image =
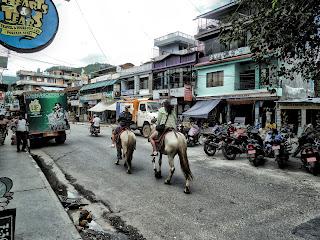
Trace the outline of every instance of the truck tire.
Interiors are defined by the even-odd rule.
[[[63,144],[66,140],[66,135],[63,135],[59,136],[55,138],[55,142],[58,144]]]
[[[143,125],[142,131],[142,135],[146,138],[148,138],[150,136],[151,132],[151,128],[149,124],[144,124],[146,125]]]

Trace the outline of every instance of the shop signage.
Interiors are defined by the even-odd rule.
[[[0,27],[1,31],[0,36],[0,43],[7,48],[19,52],[37,52],[48,46],[53,40],[58,29],[59,21],[57,10],[52,0],[22,0],[18,1],[6,0],[1,0],[0,17]]]
[[[102,93],[95,93],[97,94],[92,94],[81,96],[80,95],[80,100],[83,101],[97,100],[101,100],[102,98]]]
[[[14,240],[15,230],[15,223],[16,213],[16,209],[8,209],[0,211],[0,239],[9,240]]]
[[[3,102],[5,99],[5,92],[0,91],[0,102]]]
[[[184,97],[184,87],[180,88],[174,88],[170,89],[170,95],[176,97]]]
[[[193,98],[192,93],[192,86],[190,85],[185,85],[184,90],[184,101],[192,101]]]
[[[242,55],[251,53],[250,48],[251,47],[243,47],[241,48],[240,48],[228,51],[216,53],[209,56],[209,61],[213,61],[220,60],[233,57]]]
[[[134,95],[134,89],[130,89],[128,90],[122,90],[121,93],[122,96],[127,96]]]
[[[171,98],[170,101],[171,105],[178,105],[178,103],[177,98]]]
[[[169,91],[168,89],[163,89],[161,90],[154,90],[153,93],[153,99],[161,99],[159,98],[165,96],[168,97]]]
[[[139,90],[139,95],[149,95],[150,93],[149,89],[141,89],[143,90]]]

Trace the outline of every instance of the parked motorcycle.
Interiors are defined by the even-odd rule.
[[[291,144],[286,140],[288,139],[284,137],[280,134],[282,133],[278,133],[274,138],[272,142],[272,149],[274,153],[275,159],[280,169],[282,169],[286,167],[288,163],[289,158],[291,149],[292,149]]]
[[[92,136],[96,136],[97,137],[100,132],[100,127],[96,127],[92,125],[91,127],[90,125],[90,133]]]
[[[216,133],[208,134],[206,135],[206,139],[204,143],[204,152],[209,156],[214,156],[217,151],[221,150],[224,145],[227,141],[226,142],[228,135],[222,132],[218,132],[220,133]]]
[[[247,155],[250,163],[256,167],[265,163],[265,153],[263,147],[263,141],[260,136],[258,130],[255,129],[251,131],[250,134],[248,141],[247,150]]]
[[[242,131],[240,132],[238,132],[235,137],[230,136],[227,141],[229,142],[223,146],[225,147],[222,148],[222,152],[225,158],[229,160],[234,160],[238,154],[248,153],[247,152],[247,148],[248,138],[246,134]]]
[[[301,160],[305,169],[314,175],[317,175],[319,172],[320,162],[320,158],[318,150],[313,144],[306,144],[302,147],[301,154]]]

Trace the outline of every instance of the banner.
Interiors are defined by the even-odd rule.
[[[184,101],[192,101],[193,98],[192,93],[192,86],[190,85],[185,85],[184,88]]]
[[[22,0],[18,1],[6,0],[2,0],[0,10],[0,27],[1,31],[0,38],[0,43],[7,48],[19,52],[34,52],[39,51],[49,45],[53,40],[58,29],[59,21],[57,10],[52,0]]]
[[[30,133],[36,132],[40,132],[63,131],[69,129],[69,125],[67,123],[67,115],[66,111],[67,107],[67,97],[65,93],[53,92],[40,92],[38,93],[29,93],[25,95],[25,99],[27,112],[27,119],[29,123],[29,129]]]

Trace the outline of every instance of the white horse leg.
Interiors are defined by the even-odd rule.
[[[170,173],[166,180],[165,179],[165,184],[170,184],[171,182],[171,180],[175,170],[174,163],[174,156],[170,155],[168,155],[168,160],[170,168]]]
[[[186,183],[184,191],[184,193],[189,194],[191,193],[190,188],[190,180],[188,179],[186,179]]]
[[[161,171],[162,159],[162,155],[161,152],[159,158],[158,162],[159,166],[159,170],[157,170],[155,165],[154,163],[155,174],[156,179],[157,178],[161,178],[162,176],[161,175]]]

